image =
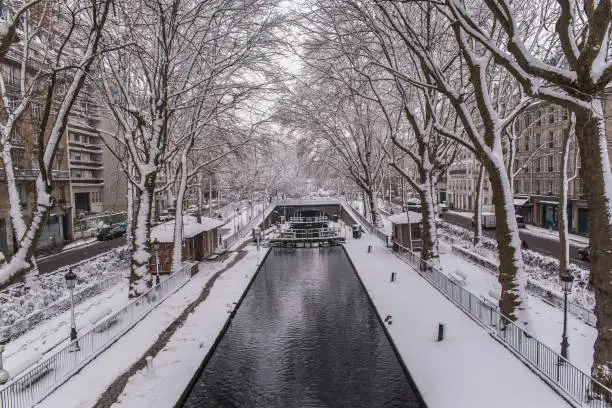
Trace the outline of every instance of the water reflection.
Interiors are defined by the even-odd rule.
[[[326,248],[284,249],[274,248],[237,313],[234,320],[193,389],[183,407],[420,407],[407,379],[342,249],[338,247]]]

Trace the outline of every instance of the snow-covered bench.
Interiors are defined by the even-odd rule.
[[[106,308],[97,313],[90,317],[89,321],[93,326],[97,325],[94,330],[96,332],[101,332],[106,330],[110,327],[117,322],[119,316],[115,315],[103,321],[102,320],[112,313],[112,309]],[[98,323],[102,321],[99,325]]]
[[[37,382],[51,371],[52,368],[51,361],[47,360],[41,364],[40,361],[43,357],[43,354],[37,350],[15,367],[13,371],[13,378],[34,366],[36,367],[29,371],[28,373],[21,377],[20,381],[22,389],[26,389]]]
[[[456,269],[449,273],[449,277],[451,280],[459,285],[463,286],[465,283],[468,277],[466,274],[461,271],[457,269]]]

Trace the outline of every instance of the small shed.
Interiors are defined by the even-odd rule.
[[[407,248],[412,248],[416,250],[421,249],[422,245],[422,216],[420,212],[407,211],[387,217],[392,224],[392,241]],[[410,241],[412,238],[412,244]]]
[[[218,242],[218,228],[223,225],[222,221],[206,217],[202,217],[199,223],[195,217],[187,216],[183,218],[183,238],[182,261],[202,261],[212,256],[215,252]],[[166,274],[171,271],[172,261],[172,257],[174,246],[174,220],[154,227],[151,231],[151,242],[159,242],[159,248],[156,252],[152,247],[152,255],[150,263],[151,270],[155,272],[157,257],[159,255],[159,274]]]

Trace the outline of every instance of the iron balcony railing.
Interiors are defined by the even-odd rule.
[[[133,327],[166,298],[189,280],[191,275],[191,265],[187,265],[161,282],[117,312],[111,314],[82,335],[73,343],[68,343],[39,362],[14,377],[5,385],[0,388],[0,408],[26,408],[35,405],[64,383]],[[77,342],[79,351],[74,351]]]

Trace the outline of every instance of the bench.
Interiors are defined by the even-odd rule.
[[[105,308],[91,317],[89,320],[91,324],[95,326],[94,332],[98,333],[106,330],[116,323],[118,321],[118,317],[119,316],[115,315],[105,320],[102,320],[112,313],[112,309],[108,308]]]
[[[461,286],[463,286],[465,283],[468,277],[466,274],[461,271],[457,269],[456,269],[449,273],[449,276],[450,280]]]

